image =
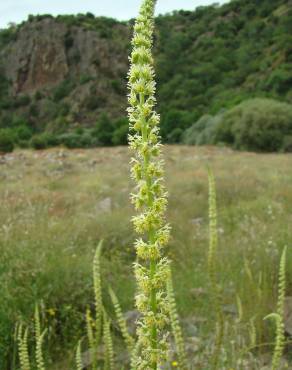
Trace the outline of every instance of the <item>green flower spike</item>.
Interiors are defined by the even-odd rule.
[[[165,212],[167,204],[167,195],[163,183],[163,163],[160,158],[159,116],[154,110],[156,100],[154,95],[156,87],[154,76],[153,60],[151,51],[153,40],[155,0],[144,0],[134,27],[134,35],[132,41],[133,50],[130,59],[131,65],[129,73],[129,112],[130,130],[129,141],[130,147],[135,153],[132,162],[131,174],[137,185],[135,193],[131,197],[136,210],[140,213],[133,218],[134,229],[140,235],[135,244],[137,260],[134,266],[138,289],[136,296],[136,305],[142,315],[138,328],[139,356],[135,355],[135,370],[146,369],[156,369],[165,361],[167,353],[167,341],[165,327],[169,320],[169,306],[167,300],[166,287],[169,271],[169,261],[164,256],[163,250],[169,239],[170,228],[165,222]]]

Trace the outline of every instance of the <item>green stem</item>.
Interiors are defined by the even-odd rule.
[[[150,190],[152,183],[152,178],[148,174],[144,172],[144,177],[147,185],[148,191],[148,200],[147,207],[150,208],[153,204],[153,197]],[[155,318],[157,312],[157,308],[156,289],[152,287],[150,295],[150,306]],[[153,324],[151,330],[151,344],[153,351],[157,350],[157,329],[155,324]],[[155,260],[150,260],[149,268],[150,278],[152,282],[154,278],[156,271],[157,265]],[[142,137],[144,142],[148,141],[147,123],[144,119],[142,126]],[[155,242],[155,230],[151,227],[148,237],[151,244]],[[143,161],[144,169],[148,167],[149,161],[149,157],[146,153],[143,157]],[[140,105],[142,107],[145,101],[144,94],[141,93],[139,97]],[[155,370],[157,369],[157,361],[152,363],[152,369]]]
[[[152,288],[151,293],[151,309],[154,314],[155,317],[156,315],[157,311],[156,288]],[[157,330],[156,325],[153,325],[152,329],[151,330],[151,336],[152,336],[151,340],[152,344],[152,348],[153,350],[157,350]],[[150,272],[151,280],[153,280],[156,272],[156,261],[152,260],[150,262]],[[153,369],[157,370],[157,361],[152,364]],[[151,243],[154,242],[154,237],[150,234],[149,238]]]

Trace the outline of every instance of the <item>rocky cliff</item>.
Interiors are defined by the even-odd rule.
[[[58,110],[63,108],[66,113],[66,118],[73,123],[83,120],[85,124],[95,120],[100,111],[108,111],[112,116],[123,115],[125,108],[125,99],[123,95],[125,91],[127,66],[127,46],[129,38],[129,26],[113,21],[110,32],[106,35],[92,29],[67,23],[62,19],[43,16],[45,17],[34,17],[13,31],[15,36],[1,49],[0,58],[3,75],[8,82],[7,93],[10,98],[10,103],[18,111],[25,115],[30,106],[34,103],[38,111],[36,118],[41,118],[41,122],[51,119],[55,119],[54,115],[60,116]]]
[[[215,5],[198,8],[194,11],[180,11],[157,17],[156,24],[155,57],[158,80],[158,92],[159,110],[162,114],[162,137],[171,142],[179,141],[182,132],[205,113],[215,114],[223,109],[229,108],[250,97],[268,97],[292,103],[292,0],[235,0],[222,6]],[[126,101],[126,79],[132,22],[120,22],[88,13],[84,15],[53,17],[49,15],[31,16],[20,25],[13,25],[8,29],[0,31],[0,127],[29,126],[33,131],[66,132],[76,127],[93,127],[104,112],[111,120],[125,115]]]

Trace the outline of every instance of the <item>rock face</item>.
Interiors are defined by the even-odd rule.
[[[104,27],[108,33],[104,35],[96,28],[86,27],[82,24],[76,24],[48,16],[39,18],[35,17],[15,28],[14,38],[0,49],[0,65],[1,73],[9,83],[8,95],[15,112],[15,100],[23,96],[33,102],[36,92],[39,96],[35,104],[42,115],[38,118],[45,126],[46,122],[52,122],[59,113],[61,104],[67,104],[70,108],[66,118],[69,123],[80,121],[90,123],[94,121],[100,112],[107,112],[115,118],[125,114],[126,100],[126,78],[128,66],[127,52],[130,36],[130,28],[128,24],[124,24],[113,20],[111,28]],[[32,117],[29,105],[21,104],[20,115]]]
[[[77,26],[69,27],[65,24],[53,18],[46,18],[39,21],[35,21],[24,24],[18,34],[15,42],[9,45],[2,55],[6,57],[3,59],[4,71],[7,77],[11,80],[14,94],[23,93],[30,93],[42,88],[47,88],[62,82],[65,78],[86,75],[103,79],[105,73],[113,77],[119,77],[127,71],[127,58],[125,48],[119,49],[115,43],[111,43],[110,40],[101,38],[97,32],[85,29]],[[127,40],[128,32],[128,27],[118,24],[119,30]]]
[[[67,61],[66,51],[64,45],[64,36],[66,32],[66,28],[64,24],[58,24],[53,20],[49,18],[39,22],[34,22],[25,24],[18,36],[16,42],[12,44],[6,52],[7,57],[4,62],[4,69],[8,78],[12,81],[12,86],[13,94],[26,93],[30,93],[44,87],[56,85],[62,81],[67,75],[69,71],[69,67]]]

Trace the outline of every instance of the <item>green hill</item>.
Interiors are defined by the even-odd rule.
[[[126,142],[127,122],[125,118],[126,98],[126,79],[132,22],[120,22],[88,13],[84,15],[53,17],[49,15],[30,16],[27,21],[0,32],[0,136],[10,136],[15,145],[26,146],[30,142],[37,148],[63,143],[70,147],[122,144]],[[269,98],[292,103],[292,0],[236,0],[222,6],[216,5],[198,8],[194,11],[179,11],[156,17],[157,29],[155,51],[158,82],[158,108],[162,116],[162,135],[165,142],[179,142],[184,131],[205,114],[215,115],[250,98]]]

